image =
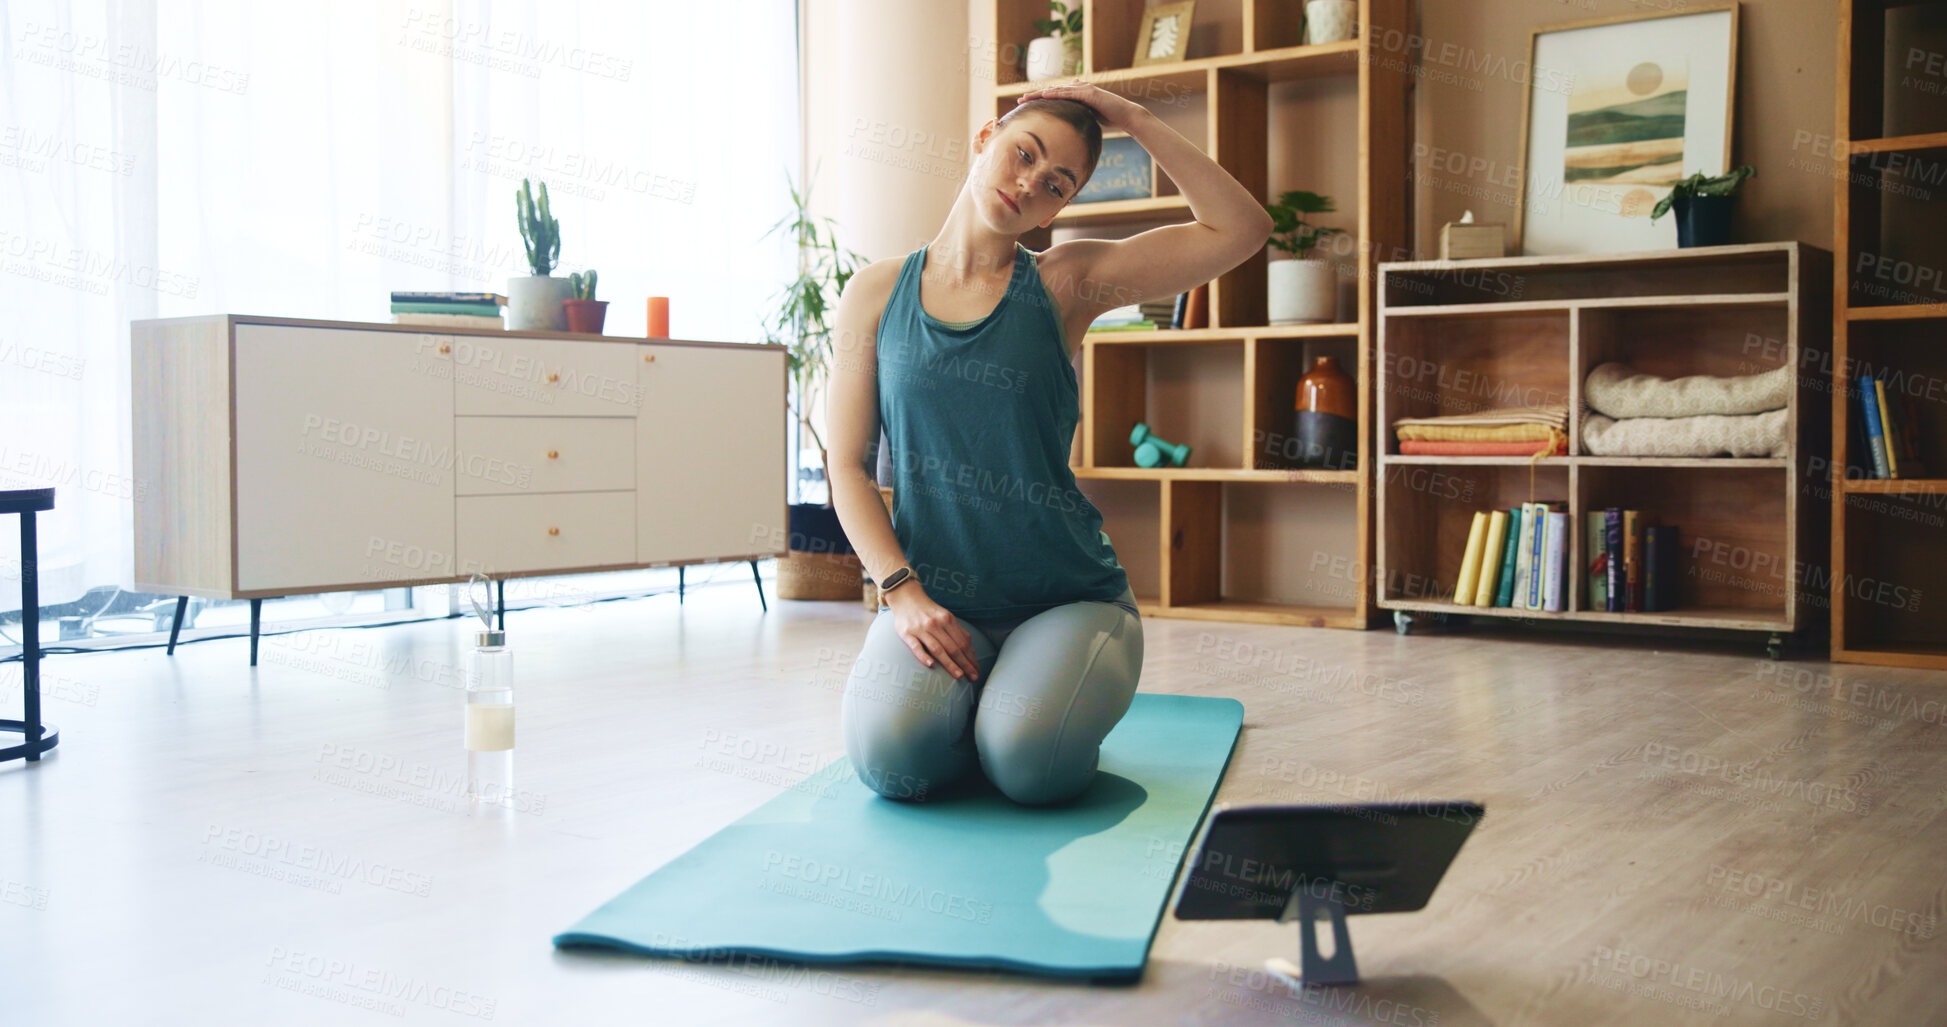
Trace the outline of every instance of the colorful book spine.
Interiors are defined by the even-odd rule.
[[[1591,610],[1606,610],[1607,583],[1606,534],[1606,516],[1602,510],[1587,511],[1586,518],[1587,530],[1584,539],[1584,552],[1587,558],[1587,592],[1584,608]]]
[[[1888,477],[1897,479],[1901,477],[1899,430],[1885,391],[1884,375],[1873,378],[1874,391],[1873,398],[1877,404],[1888,468]]]
[[[1558,612],[1562,609],[1564,574],[1567,552],[1568,523],[1566,512],[1551,510],[1546,514],[1547,540],[1543,588],[1542,607],[1545,611]]]
[[[1486,544],[1481,563],[1480,573],[1473,605],[1488,607],[1495,605],[1499,575],[1502,563],[1501,556],[1505,541],[1507,512],[1497,509],[1489,513]]]
[[[1914,478],[1924,478],[1928,476],[1927,465],[1921,454],[1921,438],[1917,417],[1918,411],[1911,392],[1902,391],[1897,394],[1897,403],[1900,413],[1900,426],[1905,458],[1908,465],[1908,476]]]
[[[1485,551],[1488,519],[1485,512],[1475,511],[1472,516],[1466,547],[1453,598],[1453,602],[1459,605],[1472,605],[1477,590],[1479,573]]]
[[[443,313],[476,314],[484,316],[498,316],[500,312],[499,305],[491,303],[461,303],[395,301],[390,304],[390,313]]]
[[[1640,600],[1642,583],[1641,570],[1641,546],[1643,519],[1637,510],[1625,508],[1623,512],[1623,540],[1624,594],[1623,611],[1628,612],[1641,612]]]
[[[1531,533],[1530,568],[1528,584],[1526,609],[1539,610],[1543,608],[1543,589],[1546,566],[1547,515],[1549,511],[1545,503],[1531,503],[1531,512],[1536,521],[1535,530]]]
[[[1878,409],[1876,386],[1872,375],[1860,375],[1859,380],[1861,409],[1867,437],[1874,477],[1883,479],[1891,476]]]
[[[1609,507],[1605,512],[1605,543],[1607,576],[1606,599],[1606,611],[1611,612],[1622,612],[1625,589],[1623,573],[1623,534],[1622,509]]]
[[[1514,594],[1510,606],[1516,609],[1527,609],[1530,579],[1532,575],[1532,543],[1535,527],[1532,504],[1522,502],[1521,506],[1521,527],[1518,539],[1518,550]]]
[[[1503,543],[1502,562],[1494,605],[1503,608],[1511,607],[1513,601],[1522,517],[1521,511],[1519,507],[1507,511],[1506,536]]]

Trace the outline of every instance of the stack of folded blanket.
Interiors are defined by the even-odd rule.
[[[1787,456],[1791,451],[1787,407],[1793,380],[1790,365],[1748,376],[1723,377],[1704,375],[1667,379],[1637,371],[1615,361],[1594,367],[1585,381],[1584,396],[1587,408],[1581,423],[1582,448],[1591,455],[1706,457],[1722,455],[1741,457]]]
[[[1567,449],[1567,409],[1565,405],[1489,409],[1469,414],[1400,419],[1393,421],[1401,455],[1506,455],[1529,456],[1564,455]]]

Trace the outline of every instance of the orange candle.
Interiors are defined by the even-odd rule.
[[[669,334],[668,321],[668,297],[652,296],[648,298],[646,338],[667,338]]]

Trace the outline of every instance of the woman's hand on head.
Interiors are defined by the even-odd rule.
[[[1073,82],[1039,87],[1020,96],[1016,103],[1038,98],[1068,99],[1083,103],[1095,111],[1104,130],[1128,132],[1137,119],[1149,113],[1147,109],[1125,98],[1086,82],[1078,77]]]

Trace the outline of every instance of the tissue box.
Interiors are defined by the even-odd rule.
[[[1505,225],[1500,223],[1475,223],[1449,222],[1442,226],[1440,234],[1440,259],[1447,260],[1500,257],[1507,256]]]

